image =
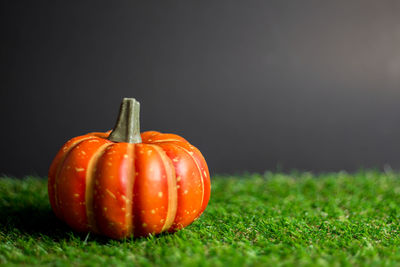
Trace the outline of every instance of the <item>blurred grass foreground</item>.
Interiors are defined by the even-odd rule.
[[[361,171],[355,174],[339,173],[313,175],[309,173],[294,173],[290,174],[268,173],[264,175],[220,176],[212,177],[212,196],[208,207],[200,219],[185,229],[173,234],[164,234],[146,238],[115,241],[93,235],[82,235],[73,232],[53,215],[47,197],[47,180],[31,177],[20,180],[0,177],[0,264],[15,265],[90,266],[94,265],[179,266],[231,266],[254,265],[270,266],[309,265],[400,265],[400,240],[399,236],[400,200],[400,174],[392,172]]]

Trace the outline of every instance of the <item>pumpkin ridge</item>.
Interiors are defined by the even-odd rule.
[[[136,148],[135,144],[128,144],[128,159],[131,159],[132,163],[132,164],[129,165],[131,169],[132,177],[131,179],[127,178],[130,183],[131,184],[127,187],[130,188],[127,192],[127,197],[130,201],[130,213],[128,212],[127,211],[125,215],[127,227],[127,235],[130,236],[134,232],[133,213],[133,193],[136,176],[136,170],[134,162],[135,160],[135,152]]]
[[[175,169],[171,160],[166,154],[164,150],[160,147],[156,145],[151,145],[157,152],[162,160],[165,171],[167,173],[168,189],[168,207],[166,219],[161,231],[165,231],[169,229],[172,225],[176,216],[178,199],[177,201],[177,183],[176,178]],[[167,161],[169,166],[165,165]]]
[[[198,148],[190,144],[189,145],[190,149],[198,156],[193,158],[203,166],[203,170],[202,174],[204,174],[203,178],[204,186],[204,190],[203,195],[206,199],[205,201],[203,197],[203,205],[205,204],[206,205],[201,207],[201,212],[199,213],[197,218],[203,213],[208,204],[210,197],[211,186],[210,175],[208,167],[204,157]],[[207,190],[208,191],[207,196],[206,195]]]
[[[201,179],[202,191],[202,195],[200,207],[202,207],[203,206],[204,196],[205,195],[204,180],[203,172],[202,172],[200,167],[197,161],[194,157],[193,154],[195,152],[189,153],[192,151],[190,151],[185,148],[181,146],[176,143],[174,143],[174,145],[182,150],[189,155],[191,159],[192,159],[196,166],[198,171],[199,171]],[[200,209],[196,217],[200,215],[202,212],[202,210]]]
[[[100,146],[98,150],[93,154],[91,159],[89,161],[88,166],[86,171],[85,192],[85,197],[86,213],[88,225],[88,228],[95,232],[98,232],[97,229],[94,216],[93,207],[94,182],[95,176],[96,166],[98,161],[105,151],[107,147],[111,146],[114,143],[107,143],[101,146]]]
[[[59,179],[58,178],[62,168],[65,162],[67,157],[72,150],[74,148],[84,141],[91,139],[96,138],[95,136],[87,136],[86,138],[80,139],[72,144],[64,153],[58,164],[55,176],[54,177],[54,183],[53,187],[55,200],[55,207],[57,211],[56,214],[61,217],[63,217],[63,216],[59,211],[59,200],[57,192],[57,183]]]

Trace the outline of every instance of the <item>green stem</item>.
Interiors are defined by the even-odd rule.
[[[137,143],[142,143],[140,132],[140,122],[139,118],[140,108],[140,103],[133,98],[124,98],[121,104],[117,122],[115,126],[108,139],[114,142]]]

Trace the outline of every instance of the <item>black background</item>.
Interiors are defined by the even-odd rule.
[[[62,144],[70,138],[91,131],[106,131],[114,126],[120,102],[123,97],[136,97],[141,103],[142,131],[151,129],[180,134],[197,146],[205,155],[212,173],[259,172],[277,169],[292,170],[330,171],[389,166],[395,169],[400,168],[400,1],[140,1],[90,2],[58,1],[1,1],[1,8],[1,134],[0,173],[18,176],[29,174],[45,175],[53,157]]]

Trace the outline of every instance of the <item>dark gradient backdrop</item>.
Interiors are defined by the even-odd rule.
[[[1,135],[0,172],[18,176],[33,173],[45,175],[53,156],[67,139],[91,131],[113,128],[121,99],[125,97],[136,97],[142,104],[142,130],[152,129],[181,134],[199,148],[205,155],[212,173],[226,173],[273,170],[277,168],[322,171],[390,166],[396,170],[400,167],[400,1],[273,1],[167,1],[151,2],[117,1],[82,3],[75,1],[1,1]]]

